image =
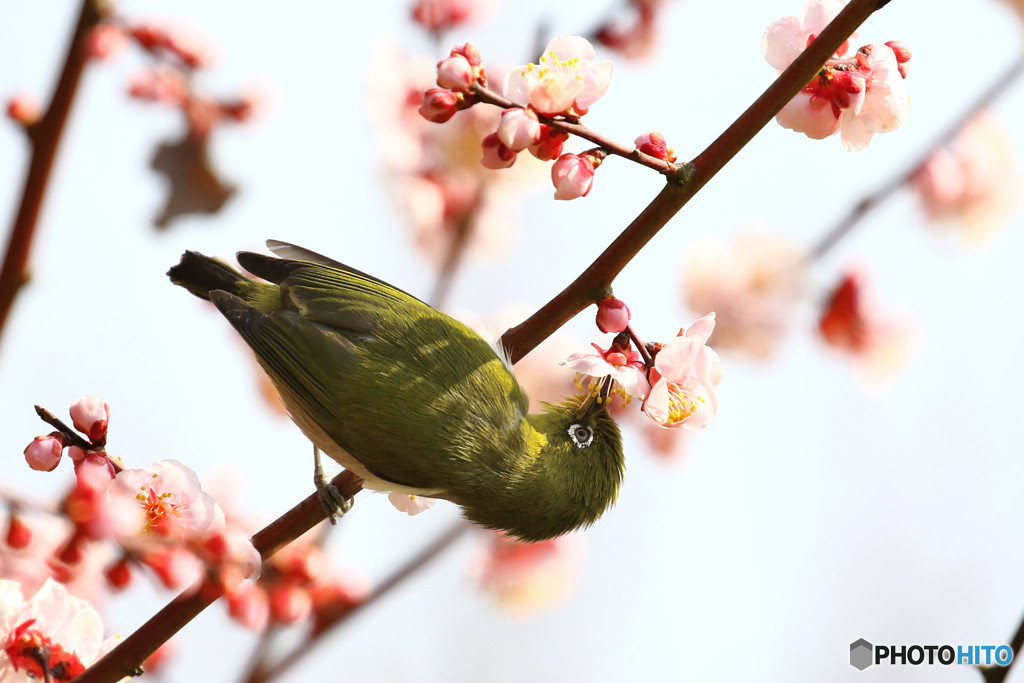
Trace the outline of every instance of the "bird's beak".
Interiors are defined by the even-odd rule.
[[[586,400],[584,404],[584,410],[587,415],[600,408],[607,406],[609,402],[613,380],[611,376],[605,376],[602,381],[601,387],[596,394],[592,393]]]

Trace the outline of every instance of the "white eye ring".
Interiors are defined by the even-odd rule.
[[[591,445],[593,438],[593,431],[589,426],[577,423],[573,423],[567,430],[571,440],[578,449],[584,449]]]

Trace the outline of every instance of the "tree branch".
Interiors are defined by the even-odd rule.
[[[814,76],[847,38],[877,9],[887,3],[876,0],[853,0],[741,116],[687,166],[684,179],[669,182],[648,206],[576,280],[524,322],[504,333],[501,340],[514,364],[575,315],[610,292],[613,280],[629,262],[700,189],[710,181]]]
[[[79,18],[69,43],[66,58],[48,109],[39,122],[27,128],[32,152],[25,179],[21,202],[10,232],[7,249],[0,272],[0,339],[17,294],[28,280],[28,259],[41,207],[58,147],[87,59],[83,46],[85,37],[101,18],[96,0],[83,0]]]

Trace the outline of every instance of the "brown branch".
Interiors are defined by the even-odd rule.
[[[840,46],[874,11],[888,3],[875,0],[852,0],[807,48],[738,119],[688,165],[682,167],[685,178],[670,181],[646,208],[578,278],[523,323],[505,332],[501,340],[514,364],[584,308],[609,294],[614,279],[629,262],[700,189],[705,185],[803,88]]]
[[[247,679],[245,683],[264,683],[282,675],[312,650],[315,645],[323,640],[323,636],[348,622],[351,618],[388,594],[395,588],[438,556],[473,527],[464,520],[460,519],[418,553],[411,557],[380,584],[373,591],[363,602],[359,603],[333,621],[323,625],[320,631],[304,639],[290,652],[277,661],[271,668],[253,671]]]
[[[24,183],[21,202],[12,227],[3,264],[0,268],[0,335],[1,337],[15,298],[28,279],[28,261],[35,230],[58,147],[87,59],[83,44],[88,32],[102,19],[96,0],[83,0],[79,18],[69,44],[64,64],[47,111],[39,121],[27,129],[32,152]]]
[[[600,134],[577,121],[568,120],[562,117],[551,117],[537,114],[540,122],[594,143],[609,153],[626,158],[653,169],[673,179],[679,179],[683,170],[681,166],[644,153],[634,147],[628,147]],[[521,108],[522,106],[503,97],[478,83],[471,85],[471,91],[479,101],[504,108]]]
[[[223,589],[211,581],[200,581],[179,595],[78,677],[74,679],[75,683],[111,683],[138,673],[143,662],[159,647],[223,594]],[[314,493],[252,537],[252,542],[264,560],[326,518],[326,512],[318,496]],[[344,471],[331,481],[346,498],[350,498],[361,490],[361,479],[348,471]]]
[[[902,187],[910,182],[917,172],[937,150],[947,144],[983,110],[992,105],[1024,72],[1024,52],[1019,57],[994,79],[992,83],[952,122],[933,138],[922,153],[898,175],[879,186],[877,190],[865,196],[809,250],[806,261],[811,262],[821,259],[833,248],[872,210],[881,204]]]

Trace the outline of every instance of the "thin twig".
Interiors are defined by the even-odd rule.
[[[811,248],[806,257],[807,263],[819,260],[828,253],[872,210],[881,204],[897,191],[911,181],[914,176],[936,151],[947,144],[977,116],[980,112],[989,107],[1024,73],[1024,52],[995,79],[965,110],[926,145],[925,150],[897,176],[882,184],[873,192],[864,197]]]
[[[36,404],[34,407],[36,413],[43,421],[57,429],[63,435],[64,446],[76,446],[85,451],[90,450],[94,448],[94,444],[83,438],[75,431],[58,418],[50,411]]]
[[[384,597],[408,578],[421,569],[451,546],[472,528],[470,524],[461,518],[417,554],[411,557],[376,587],[368,597],[330,623],[324,625],[320,631],[304,640],[269,669],[254,672],[245,683],[265,683],[283,674],[309,653],[316,644],[322,641],[325,634],[330,631],[335,631],[349,621],[357,614]]]
[[[516,362],[587,306],[608,294],[614,279],[631,260],[699,190],[705,185],[803,88],[840,46],[880,5],[876,0],[853,0],[745,112],[688,165],[681,166],[687,177],[680,181],[670,181],[641,213],[577,279],[521,324],[505,332],[502,341],[512,362]]]
[[[88,32],[99,23],[101,16],[96,0],[83,0],[78,20],[68,46],[65,61],[49,106],[44,116],[28,130],[32,153],[26,175],[20,204],[9,237],[3,264],[0,268],[0,339],[17,294],[28,280],[28,265],[30,250],[56,153],[87,59],[83,44]]]

